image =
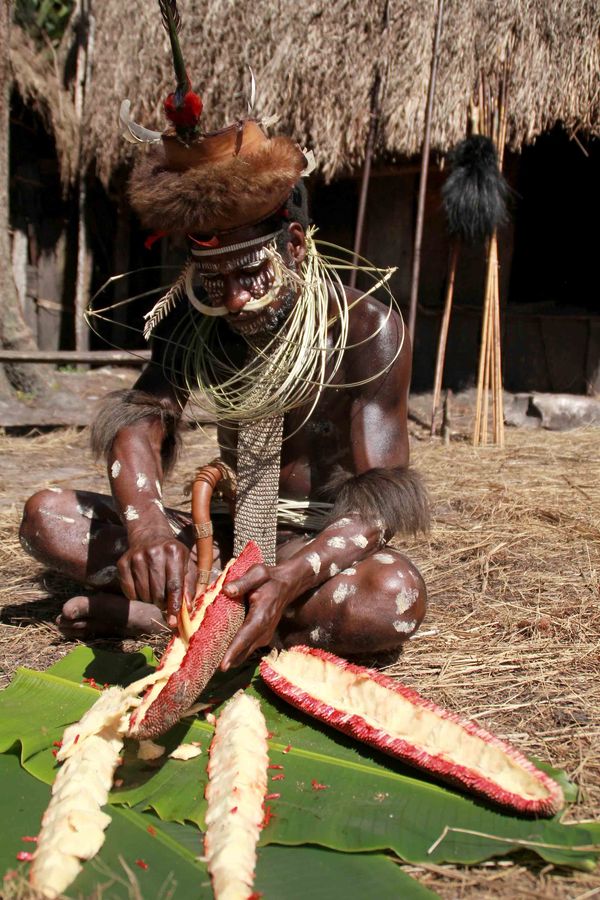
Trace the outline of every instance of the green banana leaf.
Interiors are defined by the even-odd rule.
[[[248,689],[259,697],[271,733],[270,762],[284,769],[271,769],[271,792],[281,795],[270,803],[274,817],[262,833],[261,844],[299,845],[309,843],[347,852],[393,851],[403,860],[414,863],[474,863],[526,847],[551,863],[593,870],[600,852],[600,831],[597,825],[562,825],[558,820],[528,819],[500,811],[485,802],[467,797],[392,759],[324,727],[278,700],[258,680]],[[55,776],[51,742],[60,739],[64,726],[78,719],[98,694],[80,681],[84,677],[124,683],[139,677],[152,661],[149,654],[117,655],[81,647],[44,673],[19,670],[11,686],[0,694],[0,752],[20,744],[22,765],[32,774],[49,784]],[[204,812],[205,756],[187,762],[141,763],[129,753],[119,774],[124,784],[110,796],[113,803],[154,810],[161,819],[202,825]],[[199,740],[206,751],[213,729],[204,720],[180,724],[161,740],[168,750],[182,741]],[[550,775],[562,781],[573,800],[573,791],[563,775],[545,766]],[[210,687],[221,698],[228,690],[223,678]]]
[[[107,830],[105,844],[95,859],[86,864],[67,892],[68,897],[102,896],[106,900],[129,900],[133,895],[131,877],[136,880],[140,895],[146,900],[185,900],[212,897],[206,865],[197,858],[202,852],[202,837],[196,827],[162,822],[153,815],[122,807],[111,807],[112,822]],[[411,900],[434,900],[437,895],[415,881],[391,860],[380,854],[344,854],[316,847],[291,848],[270,846],[259,851],[255,888],[274,900],[285,895],[286,900],[305,900],[306,896],[324,900],[340,893],[349,900],[362,900],[371,890],[384,900],[396,900],[401,897]],[[18,851],[35,849],[33,844],[22,841],[22,837],[35,835],[50,794],[48,787],[25,772],[15,754],[2,754],[0,758],[0,778],[3,788],[0,804],[0,872],[11,880],[15,871],[26,877],[28,865],[16,863]]]

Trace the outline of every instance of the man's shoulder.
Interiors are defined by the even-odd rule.
[[[373,296],[365,296],[360,290],[349,287],[345,287],[349,310],[349,344],[354,344],[358,340],[363,340],[373,341],[375,346],[382,343],[386,345],[405,341],[405,328],[402,316],[398,309],[382,302]]]

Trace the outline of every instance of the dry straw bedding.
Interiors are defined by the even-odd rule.
[[[447,446],[431,441],[414,425],[413,460],[426,477],[433,499],[434,523],[429,536],[395,543],[418,563],[429,587],[430,607],[420,636],[410,643],[388,670],[436,701],[475,718],[530,753],[565,768],[581,787],[581,802],[569,812],[570,819],[600,818],[600,595],[600,430],[583,430],[561,434],[508,430],[506,450],[475,450],[462,438]],[[103,489],[104,474],[88,455],[86,433],[64,431],[28,438],[0,437],[4,499],[0,514],[0,679],[6,685],[17,664],[44,668],[73,647],[61,642],[52,620],[70,587],[26,558],[15,537],[21,503],[32,490],[72,479],[76,487]],[[413,867],[414,873],[445,897],[600,897],[600,876],[560,872],[519,858],[470,869]],[[214,454],[212,434],[189,432],[166,502],[179,503],[185,474]]]

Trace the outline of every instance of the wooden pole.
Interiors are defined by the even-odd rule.
[[[85,92],[91,69],[91,60],[90,25],[91,21],[90,0],[77,0],[77,18],[78,42],[74,99],[75,110],[79,125],[78,179],[78,225],[77,264],[75,294],[75,348],[81,351],[87,350],[89,346],[89,332],[84,316],[88,304],[92,270],[92,259],[89,246],[86,222],[87,190],[85,174],[82,169],[83,122],[85,103]]]
[[[434,102],[438,60],[443,18],[444,0],[438,0],[436,25],[427,98],[425,129],[422,152],[421,168],[412,270],[408,327],[411,343],[414,347],[416,316],[419,281],[424,214],[429,158],[431,135],[431,127]]]
[[[363,168],[353,250],[352,265],[357,266],[361,251],[371,169],[379,115],[379,99],[380,77],[377,73],[374,83],[371,96],[371,107],[369,129],[365,153],[365,160]],[[352,288],[356,288],[357,270],[353,268],[350,275],[349,283]]]
[[[459,240],[454,239],[452,245],[449,261],[444,310],[439,334],[434,382],[432,407],[431,426],[430,434],[433,438],[435,432],[435,422],[440,402],[445,357],[454,290],[455,279],[459,250]]]

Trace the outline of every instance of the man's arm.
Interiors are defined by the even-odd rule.
[[[255,649],[270,642],[284,610],[295,599],[379,548],[398,530],[415,532],[428,526],[428,510],[426,494],[417,475],[408,469],[409,452],[407,410],[411,363],[411,352],[401,319],[394,314],[371,343],[361,344],[382,322],[385,313],[376,307],[369,321],[362,320],[352,335],[352,342],[362,345],[349,352],[346,372],[357,385],[353,390],[350,435],[353,471],[337,473],[328,488],[335,500],[328,526],[306,547],[284,562],[273,567],[257,566],[224,590],[231,596],[248,596],[249,610],[246,620],[225,656],[221,668],[239,665]],[[372,382],[367,379],[389,365],[387,372]]]
[[[165,379],[160,365],[153,363],[145,369],[132,390],[115,392],[107,397],[92,428],[92,445],[96,454],[106,456],[110,484],[117,508],[128,535],[128,548],[117,564],[122,590],[129,600],[137,599],[167,608],[168,624],[174,627],[176,611],[181,607],[189,565],[189,552],[183,544],[175,539],[162,504],[162,485],[164,477],[174,461],[177,444],[177,428],[186,394]]]

